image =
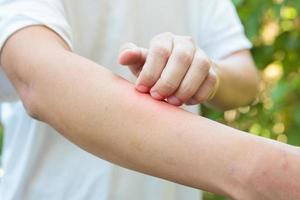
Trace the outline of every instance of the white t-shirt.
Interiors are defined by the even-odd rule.
[[[20,29],[27,26],[40,24],[45,25],[56,32],[72,47],[73,51],[111,69],[114,72],[126,78],[130,78],[128,70],[117,65],[117,58],[120,45],[128,41],[134,42],[141,46],[147,47],[151,38],[157,34],[168,31],[176,34],[193,36],[201,48],[205,50],[211,58],[216,59],[242,49],[250,48],[250,44],[244,35],[242,27],[230,0],[106,0],[0,0],[0,49],[11,34]],[[82,150],[64,138],[52,128],[45,124],[32,119],[27,115],[13,88],[0,70],[0,99],[2,103],[2,120],[5,127],[5,132],[2,162],[4,173],[0,186],[0,200],[40,200],[44,199],[63,200],[69,199],[76,200],[180,200],[186,199],[195,200],[201,199],[201,193],[197,190],[145,175],[122,168],[102,160]]]

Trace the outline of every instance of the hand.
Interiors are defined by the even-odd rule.
[[[218,88],[218,78],[212,62],[202,50],[196,46],[191,37],[185,36],[177,36],[170,33],[164,33],[156,36],[151,40],[149,49],[141,48],[131,43],[125,44],[121,49],[119,60],[120,64],[128,66],[132,73],[137,76],[136,89],[140,92],[147,93],[149,92],[154,99],[161,100],[167,100],[167,102],[178,107],[184,103],[191,105],[202,103],[212,99]]]

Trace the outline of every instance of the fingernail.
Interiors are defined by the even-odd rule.
[[[133,52],[138,53],[141,51],[137,48],[130,48],[123,50],[124,54],[126,52]]]
[[[192,99],[188,101],[187,104],[188,105],[193,105],[201,103],[193,99]]]
[[[155,99],[159,100],[163,100],[165,98],[156,91],[152,91],[150,92],[152,97]]]
[[[137,85],[136,87],[136,91],[137,90],[140,92],[144,93],[148,93],[149,92],[149,88],[147,86],[141,85]]]
[[[181,106],[182,104],[182,103],[177,97],[173,96],[172,96],[167,99],[168,103],[169,103],[176,106]]]

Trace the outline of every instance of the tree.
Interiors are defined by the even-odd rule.
[[[300,145],[300,52],[300,19],[299,15],[300,9],[300,1],[292,0],[233,0],[237,8],[238,12],[245,27],[246,33],[253,44],[253,54],[261,75],[260,91],[256,100],[252,105],[223,113],[214,111],[207,108],[203,108],[203,115],[210,118],[239,129],[258,135],[294,145]],[[216,196],[208,193],[205,196],[205,200],[221,200],[226,198]]]

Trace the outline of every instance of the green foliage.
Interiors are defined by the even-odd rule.
[[[224,113],[214,111],[207,108],[203,108],[203,115],[226,124],[261,136],[270,138],[296,145],[300,145],[300,67],[300,19],[299,15],[300,11],[300,1],[296,0],[233,0],[237,8],[245,28],[247,35],[254,44],[253,53],[256,63],[261,72],[262,79],[260,89],[260,93],[253,105]],[[226,198],[207,193],[206,192],[204,200],[223,200]],[[0,130],[0,154],[1,156],[2,136],[2,127]]]
[[[294,0],[233,0],[243,23],[248,37],[250,38],[254,45],[253,54],[257,65],[260,70],[262,79],[260,87],[260,93],[255,102],[251,106],[230,111],[223,113],[214,111],[207,108],[203,108],[203,114],[208,117],[239,129],[247,131],[257,135],[274,139],[294,145],[300,145],[300,67],[300,19],[299,15],[300,11],[300,1]],[[204,200],[219,200],[224,198],[215,196],[207,193]]]

